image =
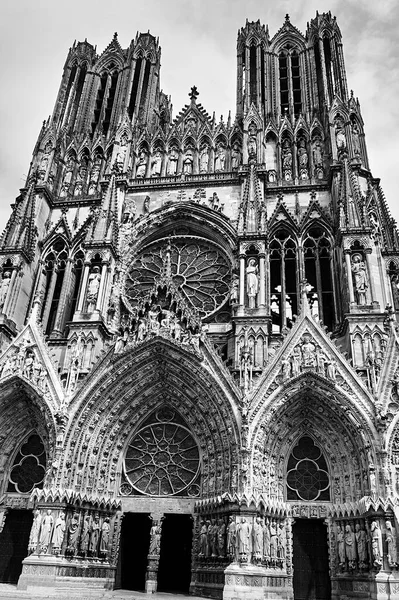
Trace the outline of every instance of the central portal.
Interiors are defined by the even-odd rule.
[[[162,526],[162,530],[159,567],[158,576],[158,591],[169,592],[188,593],[189,591],[191,576],[191,558],[192,536],[192,517],[189,515],[166,514]]]
[[[331,586],[329,574],[327,535],[327,529],[322,520],[316,519],[312,520],[308,519],[297,519],[293,527],[293,555],[294,577],[294,600],[330,600],[331,596]]]

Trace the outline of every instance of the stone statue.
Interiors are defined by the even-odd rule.
[[[278,535],[278,547],[277,554],[278,552],[278,557],[281,561],[285,559],[286,549],[286,534],[285,527],[283,522],[279,522]]]
[[[241,561],[247,561],[251,550],[250,545],[250,526],[246,519],[242,517],[236,528],[237,534],[237,539],[238,551]]]
[[[191,149],[187,149],[185,155],[183,162],[183,170],[184,174],[189,175],[191,175],[193,171],[193,153]]]
[[[352,257],[352,269],[353,279],[357,304],[362,305],[366,305],[366,297],[368,286],[368,281],[366,267],[365,263],[364,263],[360,254],[354,254]]]
[[[207,533],[208,529],[207,522],[203,521],[201,526],[200,533],[200,551],[199,555],[202,556],[207,556],[207,552],[208,544],[207,542],[208,538]]]
[[[157,150],[152,158],[151,165],[151,175],[154,177],[158,177],[161,175],[162,157],[162,153],[158,150]]]
[[[236,142],[233,146],[231,154],[231,166],[232,170],[238,169],[241,163],[241,154],[239,146]]]
[[[178,152],[176,148],[172,146],[171,152],[170,150],[167,172],[168,175],[176,175],[177,171],[178,156]]]
[[[159,555],[160,551],[161,533],[161,526],[159,522],[154,520],[150,532],[150,538],[149,555]]]
[[[266,519],[263,531],[263,549],[264,557],[267,563],[270,561],[270,548],[271,544],[270,531],[270,524],[269,519]]]
[[[341,117],[338,116],[335,121],[335,131],[336,143],[338,151],[346,148],[347,144],[346,145],[345,127],[344,123]]]
[[[261,517],[257,516],[254,523],[253,528],[253,550],[254,558],[258,561],[262,560],[263,554],[263,523]]]
[[[236,554],[236,539],[237,535],[235,518],[231,515],[229,518],[229,523],[227,529],[227,549],[228,555],[235,558]]]
[[[239,278],[237,275],[233,275],[230,291],[230,304],[233,305],[238,303],[239,301]]]
[[[371,535],[372,553],[373,563],[376,567],[380,567],[382,564],[383,551],[382,544],[382,536],[381,531],[379,525],[377,521],[373,521],[371,525]]]
[[[149,195],[147,195],[144,200],[143,205],[143,210],[144,214],[148,214],[150,211],[150,201],[151,199]]]
[[[7,296],[11,281],[11,272],[9,271],[5,271],[2,278],[0,288],[0,308],[3,308],[5,304],[7,297]]]
[[[356,532],[355,534],[358,559],[360,568],[365,568],[367,564],[367,536],[366,532],[363,526],[356,522],[355,528]]]
[[[90,524],[90,516],[86,515],[84,519],[82,530],[82,534],[80,542],[80,549],[79,553],[83,556],[87,556],[87,555],[89,551],[90,533],[91,529]]]
[[[270,554],[271,560],[275,563],[276,560],[278,556],[278,545],[277,526],[276,522],[272,519],[270,522],[269,528],[270,534]]]
[[[106,517],[103,522],[101,529],[100,548],[100,553],[101,557],[106,558],[108,554],[110,537],[110,521],[109,517]]]
[[[398,563],[396,533],[390,521],[386,521],[386,535],[387,551],[387,555],[388,563],[390,567],[396,567]]]
[[[306,148],[306,142],[304,138],[301,138],[298,143],[298,162],[299,172],[301,179],[308,179],[309,175],[308,168],[308,156]]]
[[[71,519],[68,527],[67,536],[67,547],[66,551],[68,555],[74,556],[77,554],[79,533],[79,517],[77,513],[74,513]]]
[[[352,121],[352,128],[351,126],[352,132],[353,150],[355,155],[359,156],[361,152],[360,151],[359,127],[356,121]]]
[[[202,149],[200,155],[200,171],[201,173],[208,172],[209,162],[209,149],[207,145],[204,145]]]
[[[215,172],[224,171],[225,169],[225,149],[222,143],[219,143],[216,153],[215,164]]]
[[[349,567],[351,569],[355,569],[356,565],[356,539],[355,535],[350,524],[345,525],[345,555],[348,561]]]
[[[224,519],[220,519],[217,533],[218,545],[217,543],[218,549],[218,555],[222,557],[226,557],[226,524]]]
[[[99,545],[100,529],[99,517],[100,516],[96,515],[91,526],[91,532],[88,551],[89,549],[90,556],[97,556],[98,552]]]
[[[283,178],[287,181],[292,180],[292,151],[290,141],[287,139],[285,139],[282,146],[282,164]]]
[[[51,510],[47,510],[46,515],[42,518],[40,537],[40,551],[43,553],[47,553],[50,544],[54,522],[54,518],[53,518]]]
[[[87,312],[92,312],[95,310],[97,298],[98,296],[101,278],[100,272],[100,268],[98,266],[94,266],[92,273],[89,276],[88,280],[87,297]]]
[[[337,543],[337,553],[340,566],[344,566],[345,564],[345,557],[346,559],[345,550],[345,536],[341,526],[339,524],[337,527],[337,537],[336,535]]]
[[[30,534],[28,546],[28,554],[31,554],[36,551],[38,543],[41,523],[42,518],[40,510],[36,510]]]
[[[258,267],[256,260],[252,258],[248,261],[248,265],[246,269],[247,279],[247,294],[249,302],[249,308],[256,308],[256,299],[259,289]]]
[[[127,152],[127,139],[124,135],[120,141],[118,152],[116,156],[116,164],[119,171],[122,172],[124,171],[124,165]]]
[[[136,177],[139,178],[144,178],[146,175],[146,171],[148,160],[147,152],[143,149],[142,149],[139,155],[137,163],[136,173]]]
[[[62,545],[64,538],[66,528],[65,519],[65,515],[62,511],[57,518],[55,522],[52,538],[52,546],[54,554],[59,554],[61,550]]]
[[[89,189],[88,191],[89,195],[93,194],[96,192],[98,180],[100,175],[101,165],[102,160],[101,156],[97,154],[95,158],[93,166],[90,174]]]

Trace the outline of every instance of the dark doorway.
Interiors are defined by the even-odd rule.
[[[149,547],[150,537],[151,520],[148,513],[125,513],[122,524],[118,570],[116,580],[116,586],[128,590],[145,591],[145,586],[147,563],[147,558]]]
[[[192,519],[190,515],[166,515],[163,521],[162,528],[159,570],[158,573],[158,591],[169,592],[188,593],[189,591],[191,576],[191,557],[192,535]]]
[[[32,511],[22,510],[9,510],[6,517],[4,528],[0,536],[0,582],[5,583],[17,583],[22,570],[22,561],[28,554],[28,545],[30,532],[33,520]]]
[[[331,587],[329,575],[327,538],[327,529],[322,520],[298,519],[293,526],[293,532],[294,600],[330,600],[331,596]]]

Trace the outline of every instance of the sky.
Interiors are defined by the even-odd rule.
[[[229,111],[235,116],[236,78],[236,42],[238,29],[245,25],[246,19],[268,24],[271,37],[279,29],[287,12],[292,23],[304,34],[308,23],[319,12],[329,12],[336,16],[343,38],[348,87],[360,101],[372,174],[379,178],[393,216],[399,222],[399,202],[396,181],[399,152],[399,121],[397,117],[399,97],[399,39],[397,32],[399,17],[399,2],[395,0],[278,0],[274,2],[258,0],[69,0],[15,0],[0,3],[0,67],[1,79],[0,112],[0,231],[4,227],[10,213],[10,207],[24,184],[35,143],[43,121],[52,113],[67,53],[74,40],[82,41],[86,38],[102,52],[117,31],[120,45],[126,49],[138,31],[151,33],[159,39],[162,50],[161,67],[161,87],[172,99],[174,117],[187,102],[190,89],[195,84],[200,94],[198,100],[209,113],[226,119]]]

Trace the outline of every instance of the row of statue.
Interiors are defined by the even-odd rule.
[[[135,327],[131,330],[125,330],[124,334],[119,334],[116,339],[114,352],[117,354],[134,347],[144,341],[156,336],[161,336],[179,343],[184,348],[193,350],[200,355],[200,348],[201,332],[194,333],[186,327],[183,321],[181,321],[174,311],[168,309],[162,308],[158,305],[152,305],[138,320]]]
[[[336,369],[337,365],[335,360],[327,357],[315,343],[309,335],[304,335],[300,343],[295,347],[291,356],[284,356],[282,359],[281,373],[283,382],[288,381],[293,377],[300,375],[303,371],[313,370],[332,381],[336,381],[337,374]]]
[[[230,516],[228,525],[223,518],[203,520],[200,524],[199,541],[199,557],[207,559],[212,558],[229,558],[235,562],[261,564],[270,567],[284,567],[286,555],[286,530],[284,521],[267,517],[264,519],[259,516],[252,518]]]
[[[53,511],[49,509],[46,512],[36,509],[30,535],[28,549],[29,554],[49,554],[58,555],[64,552],[66,556],[78,556],[96,558],[108,558],[110,542],[110,520],[108,516],[101,521],[98,514],[91,515],[87,513],[84,517],[76,512],[71,515],[67,526],[64,512]]]
[[[29,340],[23,340],[18,348],[14,348],[9,351],[1,367],[1,378],[13,375],[18,375],[24,377],[36,386],[40,391],[46,392],[48,385],[48,377],[47,372],[43,365],[39,359]]]
[[[341,571],[367,570],[369,567],[369,546],[371,550],[371,561],[374,567],[379,568],[383,565],[383,541],[381,529],[378,521],[376,519],[371,523],[369,535],[365,530],[365,526],[363,522],[357,522],[353,528],[352,523],[337,523],[336,535],[337,551],[337,559]],[[398,568],[397,540],[395,529],[390,521],[386,521],[385,525],[386,553],[388,564],[391,568]]]

